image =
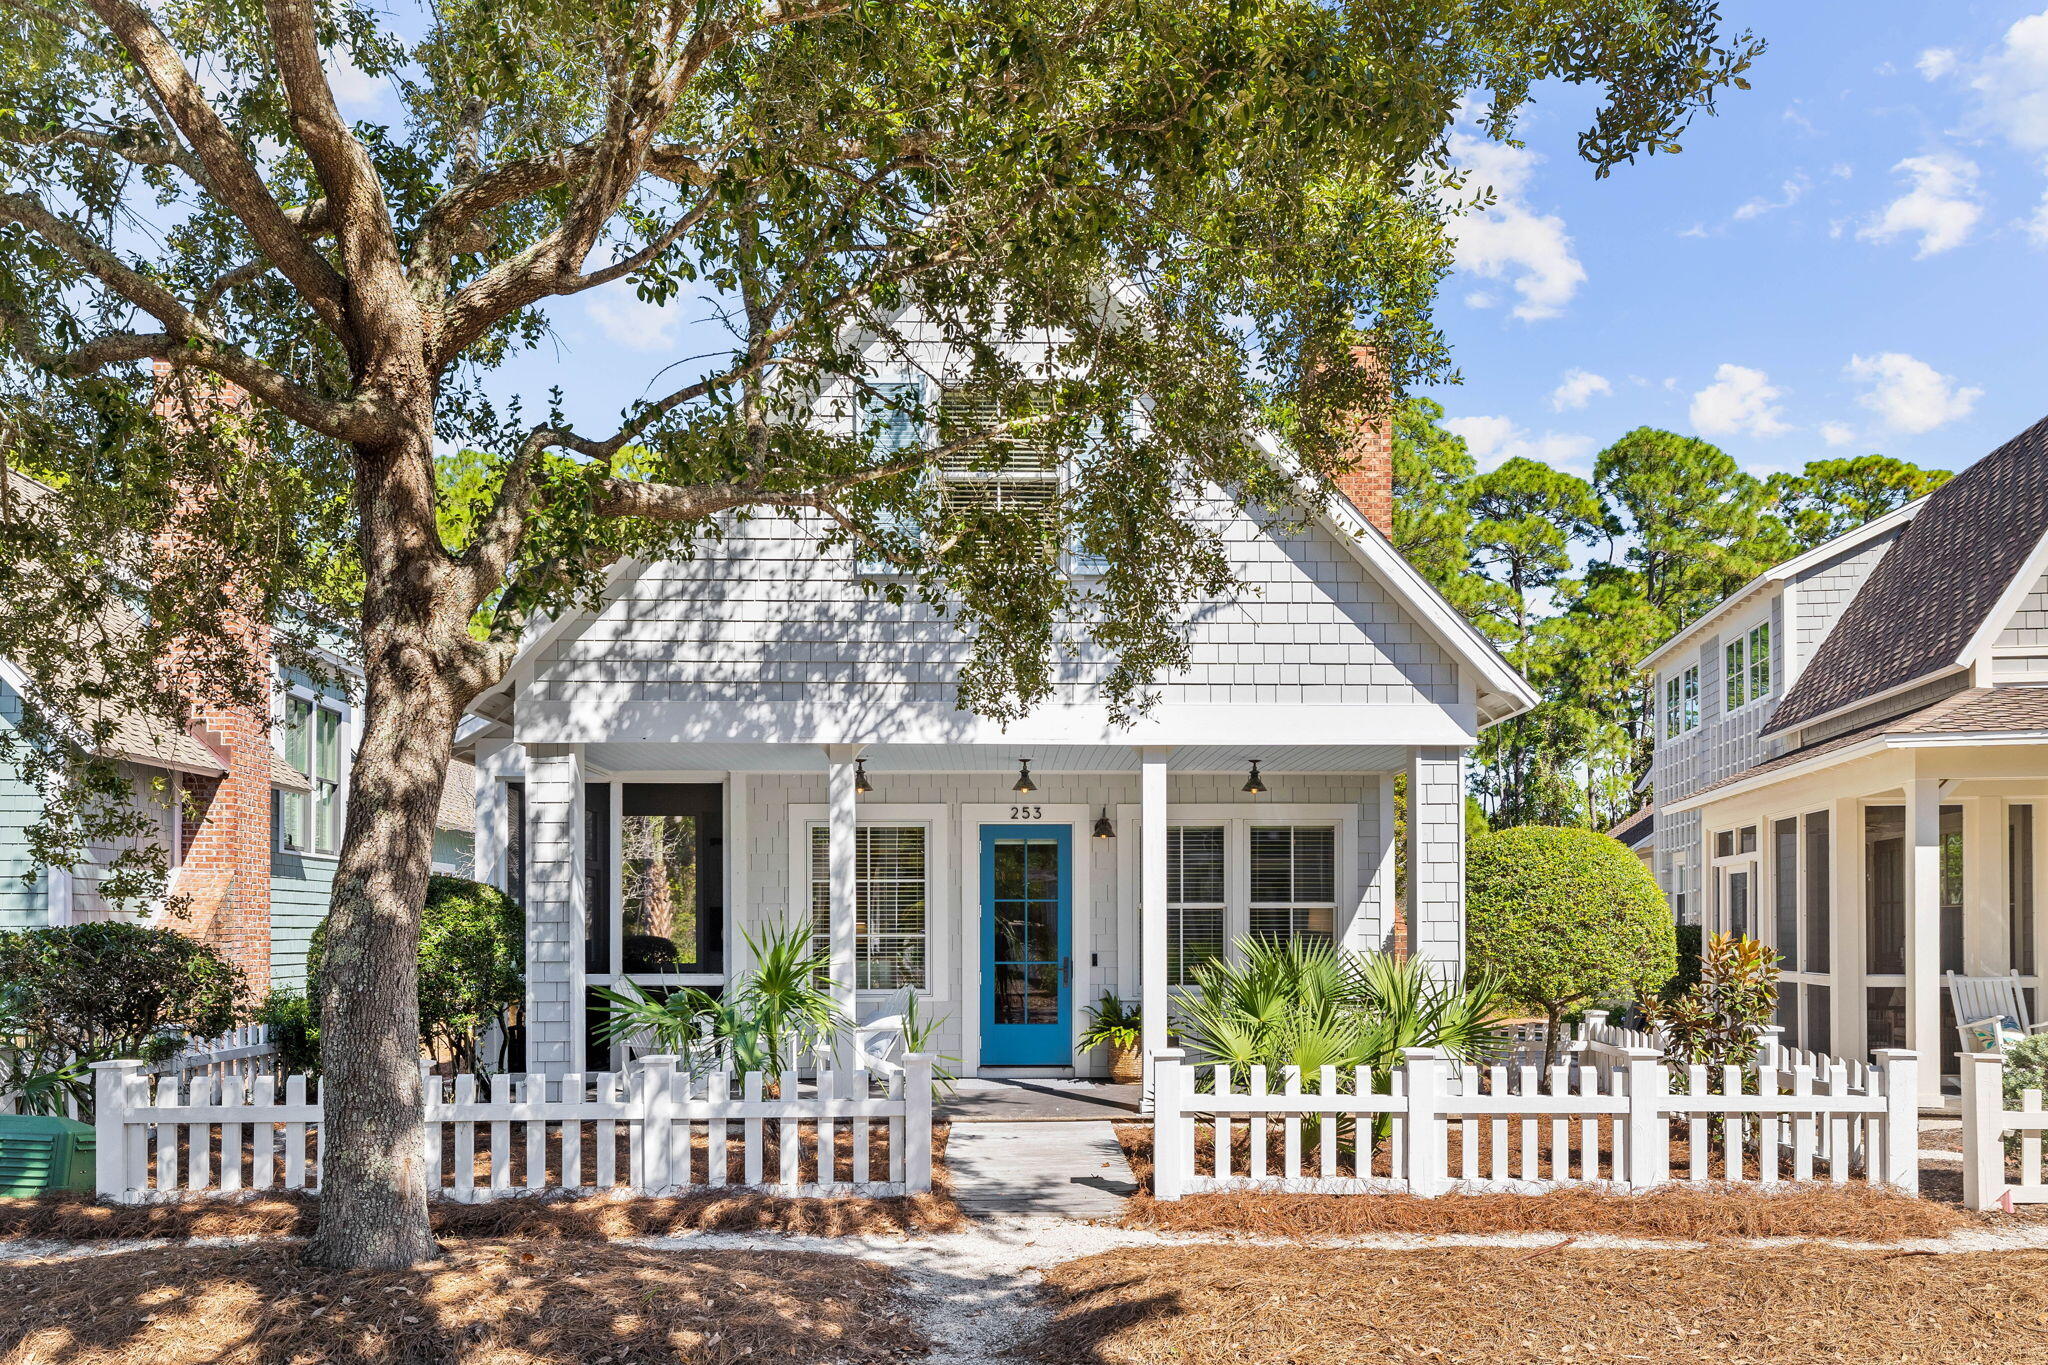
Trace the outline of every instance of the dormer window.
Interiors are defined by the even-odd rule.
[[[1772,682],[1770,624],[1764,621],[1728,644],[1725,653],[1725,680],[1726,710],[1732,712],[1770,695]]]

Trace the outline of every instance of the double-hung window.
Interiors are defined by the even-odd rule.
[[[1696,729],[1700,723],[1700,687],[1699,666],[1695,664],[1666,679],[1664,699],[1664,733],[1668,739]]]
[[[1253,936],[1278,938],[1303,937],[1334,941],[1336,898],[1336,830],[1329,826],[1254,826],[1250,831],[1250,874],[1249,929]]]
[[[1225,873],[1226,828],[1222,826],[1188,826],[1168,828],[1167,982],[1173,986],[1191,985],[1199,967],[1222,958],[1226,942],[1227,899]]]
[[[1758,701],[1769,695],[1772,683],[1771,648],[1771,627],[1763,621],[1725,646],[1725,709],[1731,712],[1751,702]]]
[[[343,804],[342,790],[341,715],[336,708],[301,697],[287,697],[284,736],[285,764],[308,781],[310,791],[281,791],[277,838],[280,849],[329,856],[337,852],[341,840]]]
[[[1059,453],[1051,443],[1027,431],[995,436],[943,457],[938,462],[943,507],[949,520],[978,518],[994,513],[1042,523],[1050,521],[1060,493],[1061,473]],[[1006,413],[993,392],[975,385],[947,389],[941,398],[939,420],[941,442],[947,444],[1001,427],[1018,414]]]
[[[928,827],[920,824],[861,824],[855,829],[856,955],[855,984],[860,990],[924,989],[926,982],[928,927]],[[811,900],[816,952],[830,955],[830,874],[829,829],[823,824],[811,825]]]

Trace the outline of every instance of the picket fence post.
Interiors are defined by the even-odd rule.
[[[678,1056],[657,1054],[640,1057],[635,1093],[642,1108],[641,1140],[643,1194],[662,1195],[675,1183],[670,1167],[671,1132],[674,1112],[673,1084],[677,1073]]]
[[[131,1169],[131,1144],[127,1137],[136,1083],[146,1070],[143,1061],[126,1059],[92,1062],[95,1090],[95,1180],[97,1197],[118,1202],[132,1202],[131,1191],[139,1189],[146,1179],[146,1169],[140,1164]]]
[[[1438,1049],[1408,1048],[1401,1051],[1407,1080],[1408,1134],[1406,1146],[1408,1191],[1418,1197],[1433,1197],[1444,1192],[1449,1185],[1447,1162],[1447,1122],[1441,1110],[1448,1090],[1448,1061]]]
[[[934,1056],[927,1053],[907,1053],[901,1059],[904,1076],[905,1119],[904,1124],[904,1174],[906,1193],[927,1193],[932,1188],[932,1095]],[[858,1118],[853,1122],[863,1131],[869,1120]],[[856,1171],[856,1179],[867,1179],[865,1171]],[[856,1093],[866,1093],[864,1078]]]
[[[1182,1168],[1183,1147],[1179,1139],[1180,1127],[1185,1121],[1187,1073],[1183,1064],[1185,1053],[1179,1049],[1165,1049],[1153,1053],[1153,1196],[1158,1201],[1175,1201],[1181,1198],[1192,1172]]]
[[[1628,1107],[1626,1122],[1626,1182],[1633,1190],[1646,1190],[1668,1182],[1669,1176],[1669,1127],[1667,1118],[1670,1078],[1662,1053],[1658,1049],[1632,1046],[1622,1049],[1626,1060]]]
[[[1609,1011],[1595,1009],[1582,1012],[1580,1023],[1574,1027],[1572,1042],[1578,1045],[1578,1049],[1583,1050],[1586,1045],[1595,1041],[1595,1034],[1606,1027],[1609,1017]]]
[[[2003,1058],[1998,1052],[1971,1052],[1962,1055],[1962,1085],[1963,1199],[1966,1208],[1977,1212],[1997,1206],[2005,1189]]]
[[[1911,1195],[1918,1192],[1918,1165],[1919,1159],[1917,1053],[1911,1050],[1880,1049],[1873,1052],[1873,1059],[1880,1072],[1886,1103],[1883,1127],[1883,1169],[1881,1182]]]

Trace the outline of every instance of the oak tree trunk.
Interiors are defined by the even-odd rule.
[[[335,877],[319,989],[322,1035],[321,1215],[306,1261],[331,1268],[390,1268],[417,1264],[438,1254],[428,1222],[420,1068],[418,944],[435,824],[457,721],[474,694],[474,680],[454,665],[468,613],[448,585],[446,556],[432,535],[432,463],[424,442],[401,452],[362,452],[358,462],[365,586],[362,631],[365,690],[364,721],[350,781],[345,834]]]

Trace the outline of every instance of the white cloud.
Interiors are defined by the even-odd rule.
[[[1612,394],[1612,386],[1609,380],[1598,374],[1575,368],[1564,373],[1560,383],[1550,396],[1551,407],[1555,412],[1570,409],[1584,409],[1592,397]]]
[[[1539,155],[1463,132],[1452,135],[1451,151],[1465,175],[1468,195],[1491,189],[1495,198],[1487,211],[1464,214],[1453,221],[1458,266],[1482,278],[1511,283],[1518,300],[1512,310],[1515,316],[1529,322],[1558,316],[1587,277],[1560,216],[1536,213],[1524,197]],[[1467,295],[1468,305],[1484,307]]]
[[[1924,78],[1931,81],[1939,79],[1952,73],[1958,65],[1958,55],[1953,49],[1936,47],[1924,50],[1916,62],[1916,68]]]
[[[1481,290],[1473,290],[1466,293],[1463,300],[1467,306],[1476,309],[1484,309],[1494,307],[1498,302],[1498,296],[1491,291]]]
[[[1811,183],[1807,176],[1802,172],[1781,182],[1780,198],[1774,200],[1759,196],[1737,207],[1732,216],[1739,221],[1747,221],[1773,211],[1788,208],[1797,203]]]
[[[1855,440],[1855,433],[1852,427],[1845,423],[1831,421],[1820,424],[1818,431],[1824,442],[1830,446],[1841,446],[1849,444]]]
[[[1744,435],[1767,438],[1792,430],[1782,419],[1778,402],[1783,392],[1770,383],[1764,371],[1724,362],[1716,369],[1714,382],[1694,394],[1690,406],[1691,425],[1704,436]]]
[[[365,115],[374,112],[382,103],[386,90],[384,78],[369,75],[356,66],[343,49],[331,49],[325,62],[326,74],[337,104],[345,114]]]
[[[2017,146],[2026,150],[2048,149],[2048,12],[2022,18],[2008,28],[1999,47],[1969,73],[1968,84],[1977,97],[1979,114]]]
[[[674,332],[683,319],[680,310],[649,303],[639,299],[628,284],[618,283],[595,290],[584,302],[584,312],[610,342],[629,350],[654,352],[672,349],[676,342]]]
[[[1477,465],[1482,471],[1491,470],[1511,459],[1526,458],[1558,468],[1587,465],[1595,449],[1592,439],[1584,436],[1548,431],[1539,436],[1531,434],[1505,416],[1474,416],[1447,419],[1442,426],[1464,440]],[[1573,472],[1587,472],[1583,467]]]
[[[1905,353],[1887,352],[1872,356],[1852,356],[1844,372],[1867,388],[1857,401],[1878,415],[1889,430],[1910,434],[1922,434],[1970,414],[1983,389],[1958,387],[1952,377],[1939,372],[1925,362]]]
[[[1977,196],[1978,165],[1966,158],[1945,152],[1903,159],[1892,169],[1908,178],[1912,187],[1886,207],[1883,213],[1857,231],[1860,239],[1887,242],[1903,236],[1918,235],[1917,258],[1925,258],[1962,245],[1984,212]]]

